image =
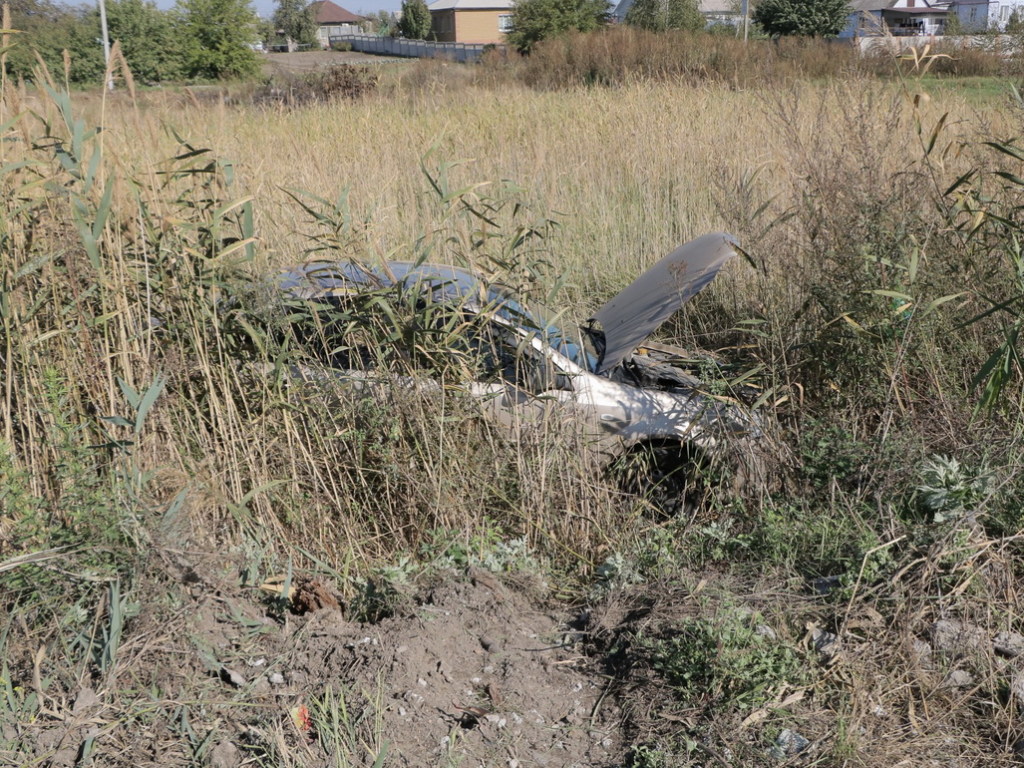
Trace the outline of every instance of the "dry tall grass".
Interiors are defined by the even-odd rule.
[[[1019,392],[1007,389],[1001,411],[977,411],[970,379],[1000,341],[999,315],[964,323],[1014,290],[1010,238],[966,239],[967,230],[987,220],[976,208],[995,196],[1010,219],[1019,196],[991,173],[969,175],[973,195],[949,187],[973,169],[1008,171],[1019,158],[995,155],[981,141],[1013,130],[1020,116],[1007,100],[980,113],[955,94],[920,98],[915,86],[855,77],[825,85],[794,82],[785,88],[668,82],[538,93],[512,84],[493,91],[433,63],[409,82],[356,101],[288,109],[253,109],[176,93],[77,99],[5,89],[0,116],[11,121],[0,136],[0,244],[3,250],[2,355],[0,542],[14,554],[62,545],[69,568],[11,567],[2,604],[20,621],[14,673],[30,677],[37,645],[57,646],[75,615],[91,621],[99,580],[131,579],[187,546],[220,547],[242,564],[248,580],[291,564],[349,579],[403,553],[437,556],[436,542],[450,536],[471,547],[522,534],[574,585],[586,580],[609,553],[641,552],[652,572],[670,566],[757,571],[788,585],[842,571],[844,595],[815,609],[836,629],[861,610],[908,625],[886,637],[907,639],[934,616],[958,614],[990,629],[1019,628],[1018,585]],[[686,346],[725,347],[762,382],[794,462],[779,468],[780,494],[755,501],[721,493],[693,518],[654,528],[638,503],[603,483],[570,439],[545,436],[511,446],[460,399],[402,395],[370,405],[289,382],[283,371],[298,349],[253,325],[261,304],[244,290],[253,278],[327,243],[341,256],[462,261],[482,253],[504,259],[508,237],[480,238],[466,202],[493,206],[497,235],[556,218],[541,251],[521,255],[532,266],[544,258],[569,280],[559,300],[582,316],[679,242],[710,230],[733,230],[748,251],[665,334]],[[979,512],[943,529],[922,511],[915,490],[924,457],[954,452],[991,484],[964,482]],[[818,710],[849,716],[880,665],[887,705],[899,703],[906,656],[889,646],[851,673],[856,689],[822,671]],[[949,721],[979,755],[992,728],[1009,741],[1012,699],[985,731],[944,694],[939,673],[928,700],[950,715],[923,739],[937,755]],[[95,627],[113,615],[101,601],[86,647],[102,676],[116,663]],[[987,658],[985,690],[998,697],[1006,670]],[[69,662],[46,684],[72,691],[76,673]],[[326,215],[315,225],[296,199]]]
[[[427,246],[430,260],[445,262],[464,258],[465,232],[452,239],[446,206],[429,190],[426,174],[444,174],[450,189],[467,188],[469,195],[514,198],[527,204],[534,220],[556,219],[541,254],[570,279],[562,299],[584,313],[679,242],[713,229],[737,233],[758,269],[737,263],[706,300],[676,332],[691,344],[729,340],[721,331],[755,318],[773,329],[762,341],[780,391],[818,399],[807,363],[782,365],[793,356],[789,334],[809,338],[860,308],[859,291],[890,288],[884,268],[864,269],[863,257],[898,261],[943,231],[932,207],[940,187],[977,163],[977,115],[955,95],[915,100],[905,87],[860,78],[825,86],[796,83],[782,90],[738,90],[724,85],[639,84],[628,88],[541,92],[446,85],[442,78],[435,87],[291,110],[241,108],[174,95],[142,94],[136,106],[126,96],[72,107],[86,125],[104,123],[99,179],[110,181],[110,219],[99,234],[100,272],[85,268],[64,205],[79,205],[76,196],[43,198],[37,181],[65,172],[32,143],[46,131],[62,142],[62,117],[52,99],[7,92],[5,108],[21,115],[7,135],[5,161],[32,164],[6,177],[11,201],[24,196],[35,220],[8,223],[10,269],[52,255],[57,275],[77,290],[105,289],[93,310],[117,325],[81,350],[67,333],[51,335],[58,317],[45,312],[38,328],[19,318],[21,339],[46,338],[52,367],[69,372],[59,360],[92,360],[97,367],[88,380],[65,382],[81,394],[75,412],[115,413],[120,401],[117,376],[140,388],[168,369],[155,336],[139,333],[152,287],[138,281],[138,258],[159,259],[166,272],[156,292],[202,290],[214,299],[221,288],[205,271],[212,236],[250,237],[255,260],[240,269],[257,272],[301,260],[315,228],[292,198],[297,189],[340,202],[336,215],[347,223],[333,241],[342,254],[368,258],[404,258]],[[218,520],[244,496],[270,520],[293,515],[273,510],[302,492],[294,487],[277,503],[252,489],[279,487],[281,465],[322,454],[283,421],[281,435],[266,434],[265,407],[240,399],[238,372],[223,369],[207,335],[220,332],[215,305],[182,331],[199,359],[181,360],[211,399],[204,415],[158,409],[167,419],[153,465],[175,455],[178,469],[201,484]],[[24,466],[58,462],[38,424],[19,422],[16,404],[39,397],[38,382],[22,379],[20,401],[9,378],[5,431],[9,441],[20,424]],[[916,125],[934,126],[945,113],[944,159],[926,168]],[[999,132],[1016,118],[1008,108],[986,114],[985,129]],[[334,519],[342,498],[328,495],[317,519]],[[87,208],[101,205],[99,182],[81,193]],[[42,344],[21,370],[43,371]],[[186,140],[194,159],[171,161],[182,149],[179,138]],[[345,548],[360,549],[358,525]],[[270,455],[281,439],[287,447],[278,459]],[[251,214],[252,230],[236,230]],[[239,256],[219,257],[218,269]],[[183,280],[182,268],[198,276]]]
[[[736,226],[737,209],[754,191],[764,200],[781,195],[773,210],[782,211],[793,201],[792,164],[814,161],[824,169],[869,164],[878,183],[912,161],[920,151],[912,129],[913,105],[897,86],[856,79],[829,87],[797,83],[782,89],[735,90],[717,85],[640,84],[623,90],[581,89],[567,93],[537,93],[514,87],[498,91],[441,84],[428,92],[283,111],[255,111],[152,96],[139,112],[128,109],[112,112],[107,123],[107,147],[124,164],[144,166],[153,158],[170,156],[176,146],[167,125],[234,164],[240,194],[257,197],[257,232],[271,258],[288,262],[301,252],[304,222],[296,215],[285,189],[308,190],[332,199],[346,191],[352,216],[378,253],[403,246],[430,228],[435,215],[420,164],[430,169],[454,162],[453,185],[510,181],[523,188],[523,197],[537,212],[556,216],[562,224],[551,245],[560,265],[573,269],[621,265],[629,271],[688,236],[711,229]],[[975,141],[977,117],[966,101],[950,95],[925,106],[920,117],[929,123],[948,110],[954,131],[947,139]],[[994,112],[994,134],[1013,123],[1011,114]],[[737,190],[757,170],[756,189]]]

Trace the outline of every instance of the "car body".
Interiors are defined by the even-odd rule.
[[[459,354],[472,353],[480,362],[460,385],[479,400],[490,417],[516,429],[552,422],[578,425],[587,445],[605,462],[639,451],[661,457],[660,476],[672,472],[673,467],[696,456],[715,458],[739,443],[748,445],[762,434],[759,416],[736,399],[711,396],[700,381],[678,365],[686,356],[681,349],[646,341],[668,318],[709,283],[737,251],[733,237],[721,232],[699,238],[671,252],[580,325],[465,268],[398,261],[374,266],[356,262],[310,262],[283,271],[278,278],[279,289],[291,299],[317,303],[321,309],[347,306],[354,297],[397,288],[424,306],[449,308],[474,322],[459,328]],[[360,383],[374,377],[366,355],[357,366],[349,354],[331,365],[341,376]]]

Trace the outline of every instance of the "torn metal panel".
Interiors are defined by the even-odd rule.
[[[655,264],[630,285],[598,310],[588,323],[592,328],[595,321],[600,325],[599,333],[603,336],[603,353],[595,373],[605,373],[623,362],[630,353],[688,301],[710,283],[729,259],[736,255],[734,248],[737,244],[733,237],[723,232],[704,236],[681,246]]]

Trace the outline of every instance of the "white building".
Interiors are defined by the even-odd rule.
[[[964,31],[978,31],[988,29],[993,29],[1005,30],[1006,25],[1014,11],[1018,11],[1018,15],[1024,15],[1024,0],[997,0],[990,2],[986,0],[953,0],[950,7],[951,13],[955,13]]]
[[[901,37],[910,36],[938,36],[944,34],[946,23],[950,13],[950,1],[926,0],[853,0],[851,6],[853,10],[848,19],[846,27],[837,36],[843,38],[866,37],[888,35]]]

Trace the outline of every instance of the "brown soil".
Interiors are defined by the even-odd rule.
[[[323,579],[296,590],[308,612],[275,614],[274,598],[254,589],[231,588],[231,563],[213,561],[171,568],[175,582],[147,597],[138,616],[130,621],[115,672],[102,681],[85,677],[60,687],[47,679],[44,716],[25,726],[20,737],[33,746],[40,764],[57,767],[82,764],[82,755],[95,748],[94,759],[107,766],[155,766],[199,764],[228,768],[244,765],[371,766],[382,753],[384,766],[433,766],[437,765],[591,767],[621,765],[624,748],[619,727],[620,711],[597,664],[581,652],[583,636],[569,626],[567,615],[546,609],[527,585],[507,583],[490,573],[449,573],[447,577],[407,598],[397,614],[372,625],[348,620]],[[31,679],[34,660],[28,655],[11,661]],[[44,680],[52,662],[43,658],[36,664]]]
[[[614,763],[622,748],[617,733],[617,709],[613,703],[602,701],[606,683],[576,648],[580,636],[566,627],[563,616],[543,610],[499,584],[455,579],[431,589],[412,613],[370,626],[347,623],[339,612],[324,610],[293,624],[288,641],[291,651],[279,662],[287,682],[278,696],[311,696],[326,688],[350,692],[369,701],[379,701],[380,733],[367,735],[378,744],[388,743],[389,764],[409,766],[439,765],[462,759],[473,765],[564,766],[600,766]],[[371,765],[375,752],[365,754],[365,763]]]

